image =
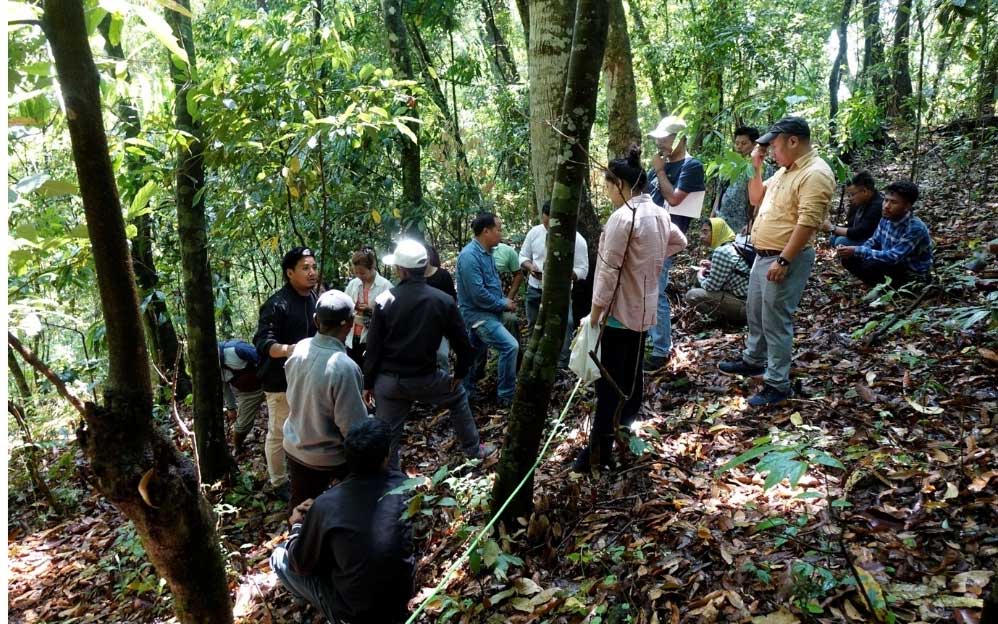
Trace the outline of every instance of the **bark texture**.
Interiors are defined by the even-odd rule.
[[[848,48],[847,36],[852,0],[844,0],[838,26],[838,49],[836,57],[833,61],[829,81],[829,106],[830,134],[835,141],[836,118],[839,106],[838,94],[842,73],[842,67],[845,62]]]
[[[103,405],[88,403],[77,436],[100,491],[133,522],[143,545],[157,571],[169,583],[178,620],[185,623],[230,624],[232,620],[224,561],[219,550],[212,515],[206,500],[200,494],[198,476],[191,461],[179,453],[167,435],[154,426],[152,418],[152,390],[149,361],[118,193],[111,165],[101,111],[99,79],[88,42],[82,3],[78,0],[46,0],[44,7],[43,25],[54,58],[69,127],[73,154],[92,247],[102,312],[106,323],[109,369]],[[138,487],[145,474],[149,502],[144,501]]]
[[[148,342],[152,352],[153,361],[169,380],[176,377],[176,398],[182,402],[192,391],[192,382],[186,370],[186,365],[175,328],[162,293],[158,291],[159,277],[155,265],[153,251],[152,213],[145,213],[136,219],[137,232],[131,243],[131,256],[139,290],[139,299],[148,300],[143,314]],[[123,97],[117,102],[116,113],[126,139],[139,137],[141,130],[141,124],[137,108],[129,98]],[[127,202],[142,185],[142,179],[137,173],[143,166],[141,158],[130,152],[125,152],[122,196]],[[112,43],[110,33],[112,15],[108,14],[99,26],[105,42],[105,49],[109,57],[118,61],[125,61],[125,56],[120,43]],[[130,83],[130,76],[126,74],[125,80]]]
[[[609,23],[605,57],[603,67],[608,115],[608,135],[607,157],[611,160],[625,153],[632,143],[641,143],[641,133],[638,121],[636,88],[632,60],[632,54],[626,16],[622,0],[609,0]]]
[[[492,0],[481,0],[480,4],[483,18],[483,25],[485,33],[485,41],[490,48],[489,53],[490,62],[497,79],[501,83],[518,83],[520,79],[511,50],[496,20],[496,15],[500,14],[504,17],[508,15],[507,5],[502,2],[497,3]]]
[[[874,95],[876,103],[882,108],[886,108],[886,80],[884,42],[880,19],[880,0],[863,0],[864,46],[864,52],[862,70],[862,83],[867,91],[871,91]]]
[[[892,89],[888,102],[888,115],[893,118],[900,117],[910,119],[913,112],[908,102],[913,92],[909,61],[910,45],[910,28],[913,0],[899,0],[895,21],[893,46],[891,50],[891,79]]]
[[[668,115],[670,110],[667,100],[665,87],[661,78],[662,72],[661,65],[654,55],[651,41],[641,13],[641,8],[636,1],[629,1],[630,14],[633,21],[633,34],[641,49],[647,52],[641,59],[652,86],[652,96],[660,118]]]
[[[533,0],[529,3],[530,31],[528,51],[530,119],[529,123],[530,139],[531,176],[534,182],[535,202],[538,208],[551,197],[555,173],[559,160],[560,141],[556,130],[561,113],[565,89],[566,74],[572,45],[572,37],[576,2],[572,0]]]
[[[555,379],[555,364],[561,348],[566,325],[578,212],[588,165],[587,153],[607,35],[608,7],[606,0],[579,0],[577,12],[570,6],[562,8],[574,14],[574,34],[558,126],[559,131],[553,141],[558,154],[551,203],[550,225],[544,269],[542,301],[539,316],[522,362],[505,442],[492,495],[493,514],[509,498],[536,460],[542,434],[547,423],[551,389]],[[533,503],[533,473],[503,514],[504,521],[529,516]],[[535,10],[539,2],[531,4],[532,36],[544,30],[543,19],[553,19],[561,23],[566,15]]]
[[[405,123],[417,140],[413,140],[401,134],[399,136],[401,159],[400,167],[402,176],[402,183],[404,228],[408,235],[422,238],[417,224],[421,221],[422,199],[419,134],[419,124],[413,121]],[[382,4],[388,40],[388,46],[392,63],[402,79],[415,80],[410,51],[403,15],[401,0],[383,0]],[[418,119],[418,111],[415,97],[410,94],[408,104],[410,109],[408,116]]]
[[[234,467],[225,436],[221,372],[219,367],[212,272],[208,256],[207,223],[204,200],[204,169],[203,154],[204,144],[201,127],[193,118],[188,108],[188,95],[196,70],[196,57],[190,18],[167,7],[165,14],[175,36],[187,53],[189,62],[187,69],[181,69],[171,62],[171,73],[176,89],[175,112],[177,128],[188,134],[188,146],[178,145],[175,190],[188,341],[188,353],[194,390],[194,426],[201,477],[206,481],[214,481],[228,474]],[[180,5],[189,10],[189,0],[179,0]]]

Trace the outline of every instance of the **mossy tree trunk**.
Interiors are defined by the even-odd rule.
[[[913,112],[909,101],[913,92],[910,68],[910,28],[913,0],[899,0],[895,21],[893,45],[890,54],[891,81],[892,87],[888,101],[888,115],[892,118],[900,117],[908,120],[912,120]]]
[[[211,509],[199,490],[199,479],[192,462],[178,451],[167,434],[156,427],[152,418],[152,390],[149,361],[129,250],[102,117],[98,76],[88,41],[82,3],[78,0],[47,0],[44,5],[43,25],[55,61],[94,261],[99,298],[107,330],[108,374],[102,404],[87,403],[77,436],[100,491],[133,522],[144,547],[157,572],[169,583],[178,620],[185,623],[226,624],[233,622],[223,559],[219,549]],[[138,489],[144,484],[146,501]]]
[[[188,57],[188,64],[184,69],[170,61],[171,74],[176,90],[175,107],[176,127],[186,134],[187,142],[178,144],[175,190],[188,341],[188,355],[194,389],[194,427],[201,477],[206,481],[213,481],[223,477],[235,468],[226,440],[223,414],[222,381],[218,357],[215,317],[214,282],[208,255],[207,222],[204,197],[204,141],[200,124],[195,121],[188,106],[188,96],[196,78],[196,58],[190,17],[167,7],[164,15]],[[189,0],[179,0],[178,4],[189,11]]]
[[[866,90],[873,93],[877,104],[881,109],[885,109],[887,104],[886,89],[887,72],[885,70],[885,58],[883,34],[880,19],[880,0],[863,0],[864,48],[863,63],[861,73],[861,83]]]
[[[606,88],[608,135],[607,159],[613,159],[625,154],[629,146],[633,143],[641,144],[641,132],[637,115],[636,90],[632,59],[632,53],[623,0],[609,0],[609,21],[606,51],[603,66],[603,74]]]
[[[551,211],[544,268],[542,301],[539,316],[529,341],[519,374],[505,442],[492,495],[493,514],[508,499],[536,461],[542,434],[547,424],[551,390],[555,379],[556,365],[566,329],[578,213],[588,166],[587,156],[606,41],[609,7],[606,0],[579,0],[577,8],[570,5],[562,7],[574,21],[574,35],[557,126],[559,131],[551,136],[555,151],[558,155],[551,194]],[[532,474],[504,512],[504,521],[529,516],[533,502],[533,478]],[[566,15],[537,10],[537,5],[547,2],[533,2],[531,6],[531,36],[547,31],[542,21],[550,19],[562,24]]]

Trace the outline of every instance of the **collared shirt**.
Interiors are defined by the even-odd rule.
[[[316,468],[325,468],[342,465],[346,460],[343,444],[347,432],[352,424],[368,416],[362,396],[362,375],[359,366],[347,355],[345,345],[335,337],[317,333],[313,338],[299,341],[284,366],[288,383],[287,396],[289,415],[284,425],[283,449],[296,460],[305,465]]]
[[[458,257],[456,281],[459,309],[469,325],[485,316],[497,317],[505,311],[507,300],[503,295],[502,288],[495,262],[491,253],[486,250],[477,239],[472,239],[463,249]]]
[[[655,325],[658,301],[658,281],[665,258],[674,255],[687,246],[686,236],[671,222],[668,212],[654,203],[647,193],[635,197],[612,213],[605,226],[599,244],[593,292],[593,304],[608,309],[608,313],[625,327],[634,331],[643,331]],[[620,280],[620,286],[614,299],[618,276]]]
[[[734,243],[728,243],[720,246],[712,252],[710,268],[704,277],[698,278],[701,288],[713,292],[726,292],[743,299],[747,296],[750,268],[734,247]]]
[[[527,233],[519,254],[519,261],[520,265],[529,260],[542,272],[546,255],[547,228],[540,224],[535,226]],[[573,265],[573,272],[577,280],[583,280],[587,277],[589,269],[588,262],[588,252],[586,242],[580,233],[576,232]],[[536,278],[531,274],[528,278],[528,283],[532,288],[542,289],[542,281]]]
[[[910,213],[896,222],[882,217],[873,236],[862,245],[855,248],[855,255],[860,258],[875,260],[887,264],[904,266],[913,272],[923,275],[927,274],[931,268],[933,261],[931,237],[925,223]]]
[[[835,180],[829,165],[813,150],[801,156],[792,165],[780,169],[764,183],[766,190],[751,232],[753,246],[761,250],[782,250],[788,242],[796,226],[800,225],[816,229],[825,220],[835,189]],[[815,236],[812,232],[808,245]]]

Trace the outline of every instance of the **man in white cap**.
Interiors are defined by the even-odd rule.
[[[689,194],[705,190],[705,173],[702,163],[688,154],[686,147],[686,137],[682,136],[687,126],[681,117],[667,116],[647,135],[655,141],[657,152],[652,162],[652,168],[648,173],[648,185],[645,190],[656,204],[666,209],[680,204]],[[670,270],[673,260],[672,255],[666,259],[659,278],[659,296],[656,325],[650,330],[653,346],[651,355],[644,363],[644,371],[653,371],[662,367],[669,359],[672,347],[671,328],[671,307],[667,292]],[[680,215],[670,215],[672,221],[685,235],[691,222],[691,217]]]
[[[317,497],[329,487],[333,480],[342,480],[348,473],[343,445],[347,431],[356,422],[368,417],[362,394],[362,372],[347,353],[344,341],[352,328],[354,317],[354,302],[347,294],[337,290],[329,290],[319,297],[315,305],[314,322],[319,332],[314,336],[298,342],[284,366],[288,385],[287,392],[289,415],[283,427],[283,447],[286,454],[290,481],[290,509],[305,500]]]
[[[481,444],[478,430],[470,409],[466,392],[461,382],[471,367],[474,353],[456,303],[453,298],[426,283],[427,252],[424,246],[415,240],[406,239],[399,242],[394,253],[382,259],[384,264],[396,266],[399,276],[399,284],[376,298],[370,327],[364,369],[364,396],[369,402],[373,395],[377,418],[386,422],[392,429],[390,467],[400,469],[399,444],[412,403],[417,401],[448,410],[463,453],[469,458],[482,459],[494,451],[493,447]],[[438,367],[436,353],[442,337],[446,337],[457,358],[453,377]]]

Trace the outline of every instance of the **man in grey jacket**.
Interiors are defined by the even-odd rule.
[[[289,414],[284,426],[283,446],[286,453],[291,485],[290,509],[305,500],[317,497],[329,487],[332,481],[344,478],[348,473],[343,443],[347,432],[354,423],[368,417],[362,394],[363,377],[360,368],[347,354],[344,342],[354,323],[354,304],[350,297],[338,290],[329,290],[316,301],[314,320],[318,332],[315,336],[298,342],[285,365]]]

